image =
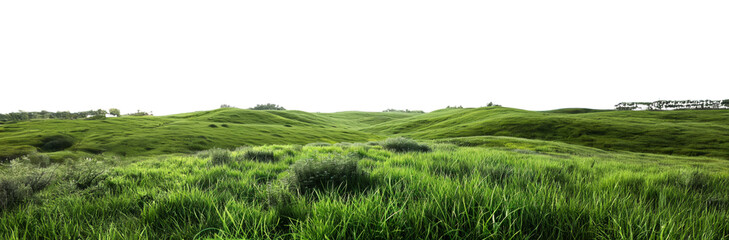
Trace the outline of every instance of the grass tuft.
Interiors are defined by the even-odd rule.
[[[421,144],[413,140],[401,137],[395,138],[389,138],[385,140],[382,144],[383,148],[395,152],[430,152],[431,148],[425,144]]]

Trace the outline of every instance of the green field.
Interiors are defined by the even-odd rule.
[[[698,239],[729,239],[729,111],[717,110],[652,111],[648,112],[565,109],[542,112],[496,107],[469,109],[444,109],[429,113],[363,112],[315,113],[296,111],[255,111],[229,108],[159,117],[124,117],[101,120],[37,120],[0,124],[0,226],[0,239]]]

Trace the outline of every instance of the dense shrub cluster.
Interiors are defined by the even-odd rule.
[[[386,140],[382,143],[383,148],[395,152],[430,152],[431,148],[425,144],[420,144],[413,140],[401,137],[395,138],[390,138]]]
[[[317,159],[307,159],[296,162],[290,167],[291,175],[289,182],[290,189],[303,192],[315,189],[319,189],[328,187],[341,188],[347,189],[352,188],[365,187],[369,182],[369,174],[358,167],[357,159],[351,156],[333,155]]]
[[[34,195],[33,194],[46,188],[51,183],[54,178],[54,172],[48,169],[40,169],[29,163],[27,159],[20,159],[12,162],[4,171],[0,171],[0,211],[14,207],[25,202]]]
[[[22,156],[22,160],[26,161],[31,164],[36,166],[43,167],[47,167],[50,165],[51,161],[49,156],[44,154],[34,153],[32,153],[23,157]]]
[[[287,110],[281,106],[280,106],[276,104],[268,103],[266,104],[259,104],[254,107],[250,108],[252,110]]]

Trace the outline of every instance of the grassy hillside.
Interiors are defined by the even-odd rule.
[[[75,156],[78,152],[93,153],[102,153],[106,152],[124,156],[165,154],[170,153],[187,153],[215,147],[232,148],[244,145],[285,144],[303,144],[314,142],[368,141],[383,138],[376,135],[359,131],[350,127],[345,120],[298,111],[258,111],[227,108],[217,110],[158,117],[154,116],[110,118],[103,120],[37,120],[0,125],[0,160],[14,158],[34,151],[49,152],[52,157]],[[69,141],[71,145],[48,149],[43,147],[57,139]]]
[[[469,137],[438,140],[428,145],[432,152],[390,152],[391,145],[341,144],[326,147],[273,145],[239,149],[235,151],[211,150],[196,155],[120,158],[72,161],[41,168],[31,161],[20,161],[0,170],[0,184],[15,202],[0,202],[0,233],[0,239],[261,239],[727,239],[729,234],[729,162],[723,159],[613,152],[570,144],[506,137]]]
[[[47,152],[55,159],[91,154],[108,153],[124,156],[149,155],[173,153],[187,153],[214,147],[231,148],[243,145],[287,144],[304,144],[314,142],[361,142],[382,139],[392,135],[400,135],[420,139],[438,139],[475,136],[506,136],[564,142],[608,150],[619,150],[692,156],[705,156],[729,158],[729,110],[641,111],[613,111],[586,109],[561,109],[552,111],[540,112],[498,107],[471,109],[444,109],[428,113],[366,112],[310,113],[299,111],[262,111],[227,108],[158,117],[125,117],[102,120],[38,120],[0,125],[0,160],[11,159],[34,151]]]
[[[386,135],[395,134],[424,139],[437,139],[455,137],[493,135],[559,141],[604,149],[697,156],[711,156],[729,158],[729,111],[725,110],[641,111],[572,111],[538,112],[499,107],[488,107],[472,109],[445,109],[404,119],[393,120],[362,129],[364,131]]]

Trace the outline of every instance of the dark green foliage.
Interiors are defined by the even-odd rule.
[[[269,103],[265,104],[259,104],[254,107],[250,108],[252,110],[287,110],[281,106],[275,104]]]
[[[314,189],[331,188],[342,188],[346,189],[366,187],[369,183],[369,174],[358,167],[357,159],[350,156],[334,155],[332,156],[324,156],[318,159],[306,159],[298,161],[292,165],[290,169],[291,173],[291,179],[289,180],[290,188],[296,191],[306,192]]]
[[[212,128],[217,128],[218,126],[214,124],[209,124],[208,126]]]
[[[74,139],[67,135],[54,135],[52,136],[46,137],[42,140],[42,144],[40,147],[42,151],[48,152],[52,152],[59,151],[72,147],[74,143]]]
[[[419,143],[413,140],[401,137],[395,138],[389,138],[385,140],[382,144],[383,148],[395,152],[428,152],[432,150],[428,145]]]
[[[224,127],[228,128],[230,126],[227,124],[221,124],[222,127]]]
[[[245,159],[262,162],[274,162],[278,160],[277,158],[272,151],[271,151],[250,150],[243,155]]]

